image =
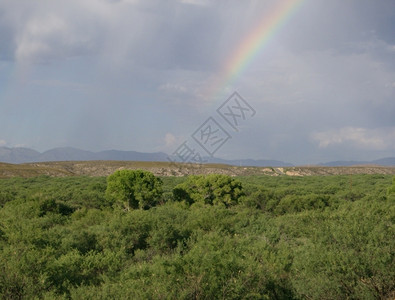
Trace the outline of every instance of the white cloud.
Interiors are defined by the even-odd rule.
[[[180,41],[185,41],[186,34],[184,28],[190,21],[193,25],[198,21],[193,9],[188,10],[188,14],[192,14],[192,18],[185,15],[174,14],[175,9],[181,2],[175,1],[165,4],[161,1],[121,0],[94,0],[58,2],[45,1],[37,2],[4,0],[0,5],[0,14],[5,28],[10,31],[12,38],[4,42],[12,45],[14,57],[19,62],[45,62],[49,60],[78,55],[102,55],[109,59],[119,60],[123,63],[125,58],[134,59],[141,63],[141,59],[146,63],[153,60],[166,61],[165,55],[174,54],[174,47],[178,47],[179,32],[183,35]],[[207,5],[208,1],[204,0],[189,0],[183,2],[195,5]],[[188,53],[182,51],[182,56]]]
[[[330,146],[341,145],[347,143],[351,143],[360,148],[376,150],[391,150],[395,149],[395,128],[390,128],[370,129],[355,127],[346,127],[336,130],[330,130],[326,131],[316,132],[312,134],[312,138],[317,142],[320,148],[326,148]]]
[[[2,13],[3,22],[12,34],[12,40],[7,41],[13,46],[13,53],[14,57],[17,62],[26,63],[47,62],[49,60],[90,53],[97,54],[104,34],[107,38],[111,33],[105,32],[105,28],[112,28],[111,24],[115,22],[120,14],[126,4],[116,5],[107,1],[97,0],[93,0],[79,1],[71,0],[67,2],[51,2],[45,1],[33,3],[29,1],[10,1],[5,0],[0,6],[0,13]]]
[[[388,82],[390,83],[386,83],[385,86],[387,88],[395,88],[395,82]]]
[[[205,6],[209,5],[209,1],[207,0],[180,0],[181,3],[188,4],[203,6]]]
[[[184,86],[178,84],[166,83],[159,86],[159,90],[164,91],[168,91],[172,92],[183,93],[187,91],[187,88]]]
[[[171,133],[166,133],[165,138],[164,136],[165,147],[168,149],[173,148],[179,145],[180,143],[180,138],[177,137]]]
[[[51,48],[48,42],[50,40],[64,38],[68,30],[67,25],[62,19],[54,15],[50,15],[43,18],[36,18],[29,20],[21,34],[17,40],[17,46],[15,56],[18,61],[22,61],[34,58],[43,54],[50,54]]]

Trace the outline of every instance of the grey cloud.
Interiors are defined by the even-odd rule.
[[[12,52],[15,60],[25,62],[44,62],[83,54],[88,52],[91,53],[97,46],[95,32],[96,30],[100,31],[100,26],[94,20],[96,15],[91,12],[83,5],[76,5],[77,2],[71,1],[67,4],[63,3],[47,2],[15,1],[5,1],[0,4],[0,9],[3,13],[4,17],[1,28],[8,31],[8,34],[12,36],[10,43],[13,47]]]
[[[162,1],[132,1],[108,2],[91,0],[86,2],[72,1],[65,3],[16,2],[6,1],[0,6],[0,10],[5,17],[5,21],[0,22],[0,31],[8,46],[5,52],[9,58],[11,51],[17,61],[40,62],[51,60],[83,55],[100,55],[105,59],[110,59],[110,63],[117,60],[131,59],[137,64],[159,68],[171,68],[198,69],[210,67],[217,61],[218,55],[217,46],[221,23],[216,12],[205,7],[185,5],[175,2],[171,5]]]
[[[22,1],[3,0],[0,4],[0,58],[10,65],[1,70],[21,69],[18,64],[29,63],[28,71],[0,76],[11,80],[2,84],[7,92],[0,95],[3,109],[0,113],[1,139],[11,142],[40,141],[40,150],[55,146],[54,141],[87,149],[104,148],[119,148],[146,151],[153,147],[161,151],[155,141],[161,141],[167,151],[172,151],[162,138],[168,134],[168,138],[190,135],[216,108],[235,89],[252,104],[258,113],[250,125],[232,139],[230,146],[222,151],[223,155],[286,160],[293,162],[314,162],[344,156],[345,150],[353,152],[357,159],[369,155],[394,154],[390,147],[360,147],[381,143],[373,137],[387,138],[385,128],[394,128],[395,102],[395,79],[394,0],[307,1],[292,15],[266,44],[250,65],[231,82],[221,73],[230,57],[240,46],[261,19],[269,16],[277,0],[215,1],[112,0]],[[215,95],[208,93],[216,78],[220,78]]]
[[[370,39],[377,39],[389,44],[395,44],[393,32],[395,17],[395,2],[391,0],[384,0],[379,2],[372,0],[330,1],[318,0],[304,2],[303,8],[292,18],[293,26],[282,33],[283,41],[287,46],[297,51],[319,51],[331,49],[332,51],[352,53],[364,51],[358,46]]]
[[[345,127],[338,130],[332,130],[312,133],[312,138],[319,143],[319,148],[326,148],[330,146],[350,142],[354,143],[358,148],[378,150],[395,150],[395,127],[391,128],[369,129],[363,128],[349,127]]]

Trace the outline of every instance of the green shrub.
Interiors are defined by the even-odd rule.
[[[393,178],[393,182],[391,187],[388,188],[387,195],[395,194],[395,175]]]
[[[118,170],[107,178],[106,199],[113,203],[122,203],[127,210],[140,208],[141,209],[148,209],[158,204],[162,194],[162,182],[160,178],[156,177],[150,172],[142,170]]]
[[[125,210],[116,206],[112,208],[105,198],[105,177],[78,177],[52,178],[48,177],[0,179],[0,189],[5,200],[0,206],[0,299],[393,299],[395,295],[394,236],[395,209],[394,192],[388,188],[394,183],[391,175],[353,175],[351,184],[351,176],[316,176],[296,178],[286,177],[252,176],[235,178],[211,176],[189,179],[185,177],[164,179],[168,200],[177,184],[184,193],[179,198],[148,210],[142,209]],[[346,196],[351,193],[359,196],[352,201]],[[241,197],[243,190],[238,182],[242,182],[246,195]],[[190,205],[184,200],[190,197]]]
[[[189,176],[186,181],[176,186],[173,190],[173,196],[176,201],[184,201],[189,204],[196,203],[215,205],[222,204],[228,207],[237,204],[239,201],[240,197],[244,195],[241,182],[227,175],[215,174],[205,176],[203,175],[197,175]]]

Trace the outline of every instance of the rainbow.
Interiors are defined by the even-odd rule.
[[[272,13],[268,16],[264,16],[261,20],[241,43],[239,47],[233,53],[226,62],[223,69],[220,73],[217,80],[211,88],[209,94],[213,99],[215,95],[221,94],[225,88],[233,83],[245,70],[262,50],[267,46],[269,42],[275,35],[287,22],[290,18],[306,0],[280,0],[278,4],[273,8]]]

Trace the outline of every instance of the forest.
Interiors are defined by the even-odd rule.
[[[350,175],[293,177],[289,176],[255,176],[200,175],[180,177],[157,177],[147,171],[121,170],[107,177],[52,177],[46,176],[0,179],[0,298],[5,299],[395,299],[394,231],[395,209],[395,178],[390,175]]]

